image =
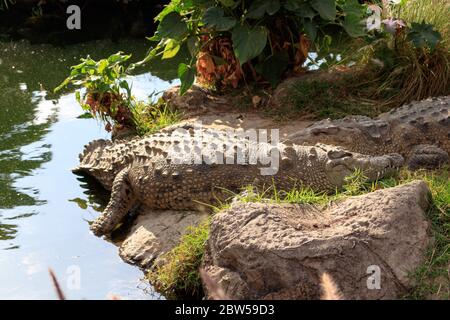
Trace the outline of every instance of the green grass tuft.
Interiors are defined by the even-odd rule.
[[[161,99],[156,102],[148,104],[140,101],[135,103],[132,108],[133,117],[136,128],[137,133],[142,136],[146,134],[154,133],[165,127],[175,124],[180,121],[181,121],[182,117],[181,113],[177,110],[173,110],[170,106]]]
[[[209,234],[209,218],[195,227],[189,227],[186,234],[182,237],[180,243],[174,248],[163,256],[165,262],[162,266],[157,266],[154,270],[149,272],[147,276],[149,280],[157,291],[169,299],[200,299],[203,295],[203,291],[199,271],[200,266],[203,258],[204,250]]]

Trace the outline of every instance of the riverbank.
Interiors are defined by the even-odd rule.
[[[409,231],[418,225],[408,227],[402,221],[402,231],[393,231],[394,225],[387,221],[379,222],[387,227],[382,232],[399,235],[397,240],[387,240],[377,245],[382,251],[391,246],[397,246],[406,253],[410,251],[409,243],[422,242],[407,265],[390,264],[384,260],[393,270],[403,270],[397,275],[384,279],[388,289],[379,292],[380,296],[363,294],[362,284],[340,279],[339,271],[329,267],[333,259],[324,259],[316,270],[322,272],[328,270],[344,290],[347,298],[363,297],[374,299],[382,297],[399,298],[445,298],[445,293],[442,289],[450,284],[438,275],[445,271],[449,259],[437,260],[435,252],[444,252],[447,242],[441,240],[449,230],[442,227],[450,213],[448,203],[450,186],[448,166],[434,171],[424,170],[414,172],[404,169],[398,176],[368,184],[356,177],[347,184],[342,192],[329,196],[306,189],[281,190],[277,189],[257,190],[247,187],[243,195],[236,194],[234,201],[231,192],[229,201],[235,202],[231,207],[228,201],[210,211],[211,218],[206,218],[205,213],[164,211],[156,211],[143,208],[136,213],[137,218],[131,225],[125,240],[119,244],[121,257],[131,263],[136,264],[148,272],[151,283],[169,299],[200,299],[206,293],[209,298],[217,297],[215,291],[218,287],[226,296],[240,299],[257,298],[308,298],[297,294],[280,282],[260,290],[257,296],[245,293],[244,287],[258,285],[234,277],[235,273],[248,272],[263,272],[257,277],[262,277],[264,283],[270,283],[283,278],[282,274],[273,278],[261,270],[251,269],[260,266],[271,269],[269,258],[252,267],[252,262],[236,256],[233,263],[225,261],[217,252],[222,252],[225,238],[234,238],[239,231],[227,227],[238,213],[244,215],[254,211],[248,209],[238,210],[239,203],[260,205],[275,204],[262,210],[261,217],[267,214],[276,217],[286,203],[300,205],[300,209],[288,209],[288,216],[313,207],[317,210],[327,210],[325,204],[331,203],[330,208],[334,210],[347,200],[356,202],[355,196],[368,197],[363,203],[378,203],[385,195],[378,193],[372,196],[374,191],[404,185],[415,180],[424,180],[434,199],[430,204],[426,199],[428,191],[402,192],[406,197],[419,198],[423,200],[415,212],[423,227],[418,239],[410,239]],[[215,95],[211,91],[195,88],[182,97],[177,96],[177,88],[170,89],[163,94],[166,103],[184,117],[181,126],[200,121],[205,127],[220,130],[231,128],[280,129],[280,136],[283,140],[293,136],[302,136],[299,132],[305,132],[322,124],[335,134],[341,124],[346,131],[353,127],[342,122],[313,122],[314,117],[285,120],[263,117],[255,111],[263,104],[254,106],[251,94],[244,98],[234,95]],[[271,241],[278,243],[280,252],[292,250],[285,243],[288,237],[281,229],[271,240],[263,238],[263,233],[253,241],[247,240],[240,242],[246,247],[233,252],[237,254],[242,249],[256,245],[252,250],[268,246],[265,250],[269,250]],[[398,219],[388,214],[392,210],[388,208],[378,210],[379,219]],[[352,279],[365,279],[366,270],[355,270]],[[433,107],[448,112],[448,104],[437,101]],[[285,275],[295,273],[293,267],[279,266],[275,269],[284,270]],[[390,206],[400,206],[410,200],[394,199]],[[317,287],[320,278],[317,273],[309,280]],[[442,113],[443,121],[437,128],[449,129],[445,124],[446,115]],[[306,225],[321,223],[319,217],[311,219]],[[362,260],[352,255],[350,249],[347,261]],[[273,103],[273,95],[260,100]],[[371,241],[349,237],[357,243]],[[202,269],[208,270],[209,274],[201,276]],[[366,229],[368,233],[376,231],[374,227]],[[224,264],[231,270],[225,271],[221,269]],[[398,212],[409,212],[408,206]],[[259,227],[269,222],[256,223]],[[348,288],[359,288],[358,293]],[[364,214],[360,212],[356,216],[363,218]],[[276,294],[271,294],[274,288],[278,288]],[[310,248],[312,257],[316,249]],[[309,298],[319,297],[317,292]],[[290,79],[290,86],[296,87]],[[241,289],[235,289],[238,282]],[[382,136],[374,139],[385,140]],[[440,239],[437,243],[431,239]],[[283,293],[277,292],[283,287]],[[246,106],[241,101],[248,101]],[[370,127],[368,122],[363,127]],[[420,192],[420,197],[413,194]],[[301,241],[298,248],[302,248]]]

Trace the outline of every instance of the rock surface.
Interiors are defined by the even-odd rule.
[[[124,261],[138,266],[145,269],[150,268],[155,264],[159,264],[163,262],[162,255],[170,250],[179,243],[181,236],[185,234],[187,227],[196,225],[208,216],[208,213],[203,213],[191,211],[182,211],[162,210],[158,211],[141,208],[139,213],[126,239],[119,247],[119,254]]]
[[[407,275],[422,263],[425,251],[431,240],[425,213],[429,205],[429,189],[423,181],[415,181],[408,184],[338,201],[322,209],[304,205],[287,205],[252,203],[235,203],[229,209],[217,214],[213,220],[204,262],[205,270],[223,289],[228,297],[235,299],[316,299],[321,297],[319,278],[323,271],[330,274],[339,287],[345,299],[396,299],[405,293],[413,284]],[[380,272],[380,289],[368,289],[368,283],[373,283],[368,270],[379,267]]]

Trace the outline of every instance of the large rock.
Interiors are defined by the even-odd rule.
[[[196,225],[208,216],[207,213],[203,213],[191,211],[183,211],[161,210],[158,211],[141,208],[137,217],[128,235],[119,248],[119,254],[124,261],[138,266],[145,269],[150,268],[154,265],[163,263],[162,255],[169,251],[179,243],[181,236],[185,234],[187,227]]]
[[[213,220],[204,262],[205,271],[225,292],[228,297],[235,299],[316,299],[321,297],[319,278],[323,271],[332,276],[346,299],[395,299],[405,293],[413,284],[407,273],[414,270],[423,262],[425,252],[430,240],[425,212],[429,206],[429,189],[423,181],[415,181],[404,185],[338,201],[322,209],[306,205],[287,205],[252,203],[235,203],[229,209],[217,214]],[[369,271],[380,269],[380,289],[377,289],[376,274],[370,277]]]

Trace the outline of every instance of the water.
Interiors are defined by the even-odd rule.
[[[128,40],[120,43],[101,41],[63,48],[56,48],[44,45],[30,45],[26,42],[0,43],[0,299],[55,299],[55,293],[47,271],[49,267],[54,270],[67,297],[71,299],[105,299],[111,294],[134,299],[153,299],[155,296],[140,270],[123,262],[119,257],[116,246],[91,234],[87,222],[97,216],[107,196],[87,187],[87,182],[72,174],[70,169],[77,164],[78,154],[86,143],[96,138],[107,137],[102,125],[91,119],[77,119],[82,112],[76,102],[73,93],[55,97],[51,92],[68,74],[69,66],[76,64],[79,58],[90,54],[95,60],[121,50],[141,58],[148,48],[148,42]],[[146,73],[130,77],[135,95],[144,100],[152,92],[167,88],[173,75],[162,67],[152,72],[159,77]]]

